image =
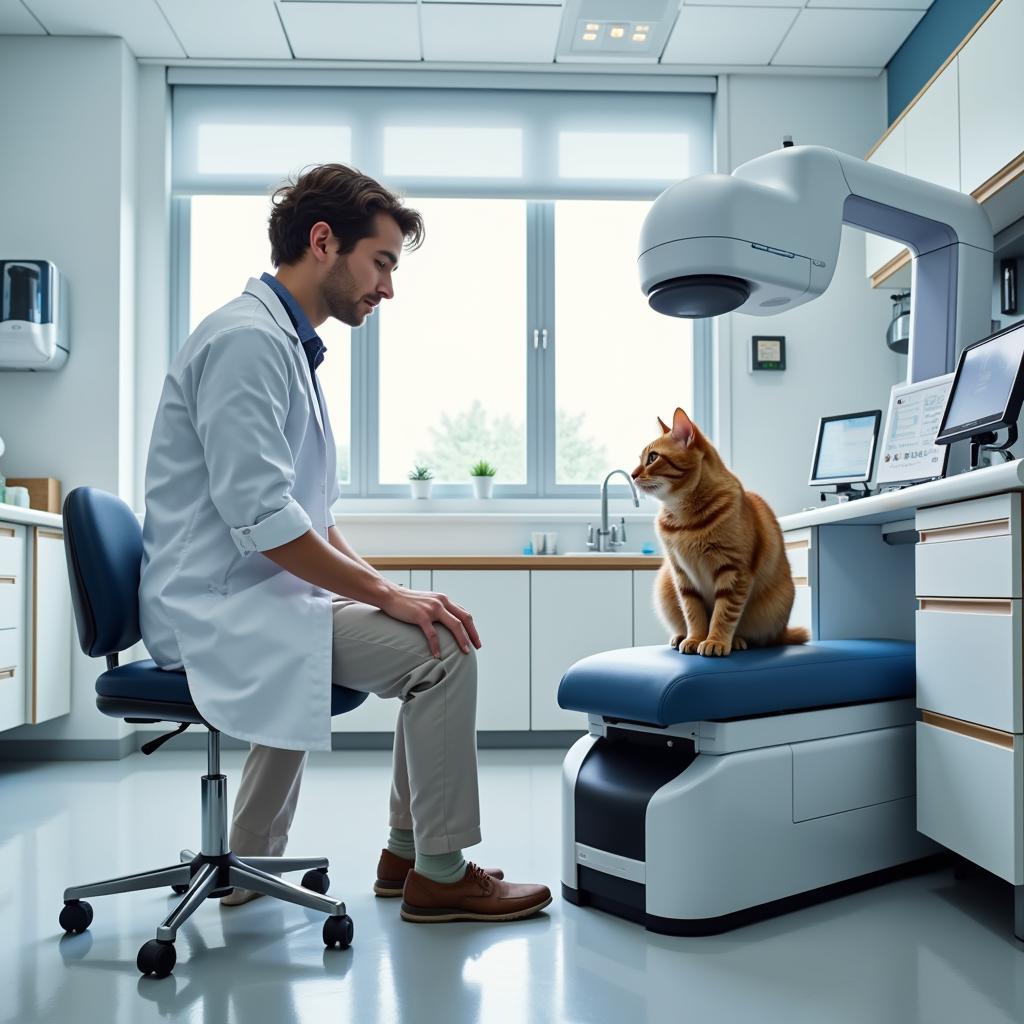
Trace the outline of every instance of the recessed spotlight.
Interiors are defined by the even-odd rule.
[[[621,26],[613,26],[610,30],[609,34],[612,39],[620,39],[624,37],[625,33],[625,29]]]
[[[585,32],[582,36],[582,40],[586,42],[594,42],[597,38],[597,34],[594,32]]]
[[[632,41],[639,43],[644,43],[647,39],[647,34],[645,33],[637,32],[632,35]]]
[[[586,32],[598,32],[600,28],[599,23],[586,23]]]
[[[638,24],[634,26],[634,31],[637,33],[649,33],[650,29],[650,26],[646,24]]]

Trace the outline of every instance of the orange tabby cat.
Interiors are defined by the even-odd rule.
[[[737,477],[727,469],[719,455],[682,409],[676,409],[671,429],[658,419],[663,434],[644,449],[639,466],[631,473],[637,487],[663,503],[655,525],[666,555],[655,582],[656,604],[664,622],[673,633],[670,644],[686,655],[725,656],[748,647],[806,643],[810,636],[804,628],[787,628],[795,593],[780,527],[769,507],[758,495],[745,491]]]

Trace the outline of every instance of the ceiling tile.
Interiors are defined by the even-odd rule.
[[[355,2],[323,3],[316,0],[281,3],[279,9],[295,58],[350,60],[402,60],[417,61],[421,59],[418,7],[414,4],[378,2],[374,3]]]
[[[806,9],[801,11],[794,25],[778,50],[771,64],[795,66],[883,68],[923,16],[923,11],[844,10],[835,9]]]
[[[683,0],[683,6],[706,6],[761,8],[783,7],[794,8],[802,8],[807,0]],[[841,6],[840,3],[834,6]]]
[[[561,22],[561,8],[554,6],[519,6],[512,4],[429,3],[421,7],[424,60],[440,61],[549,63],[553,61]]]
[[[20,0],[0,0],[0,35],[45,35],[45,30],[24,5]]]
[[[291,51],[272,0],[217,0],[216,4],[187,0],[159,0],[162,9],[189,58],[245,58],[254,59],[291,58]]]
[[[908,10],[927,11],[932,4],[933,0],[806,0],[806,6],[810,8],[848,8],[853,9],[900,10]]]
[[[93,35],[121,37],[137,57],[185,57],[184,52],[155,0],[73,0],[25,0],[26,5],[51,35]]]
[[[768,65],[799,12],[795,9],[761,7],[755,8],[686,6],[682,8],[661,58],[661,63],[729,65]]]
[[[563,6],[564,0],[419,0],[423,4],[446,3],[514,6],[554,6],[559,7]]]

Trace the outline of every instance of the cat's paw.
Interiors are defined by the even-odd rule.
[[[693,654],[698,653],[698,648],[701,642],[699,638],[678,634],[671,639],[670,644],[681,653],[688,654]]]
[[[734,637],[732,643],[732,650],[737,651],[743,651],[748,649],[748,644],[746,640],[740,637]]]
[[[728,642],[709,638],[701,642],[696,649],[698,654],[705,657],[721,657],[728,656],[731,650],[732,645]]]

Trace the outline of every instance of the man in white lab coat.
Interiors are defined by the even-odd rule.
[[[250,280],[242,294],[203,320],[171,363],[157,411],[147,467],[140,615],[145,644],[161,668],[186,668],[193,700],[210,725],[252,743],[235,806],[230,846],[240,855],[279,855],[285,848],[308,749],[329,749],[332,683],[402,701],[396,726],[389,840],[378,865],[375,893],[403,897],[402,916],[412,921],[509,920],[534,914],[551,901],[546,886],[508,884],[500,871],[465,863],[461,850],[480,841],[475,730],[477,632],[470,614],[442,594],[404,590],[386,580],[345,543],[330,510],[339,496],[335,443],[316,372],[326,351],[315,329],[330,316],[357,328],[382,300],[394,297],[392,278],[403,247],[417,247],[423,235],[422,219],[379,183],[339,164],[313,168],[275,192],[269,228],[275,275]],[[242,903],[255,895],[237,890],[225,903]]]

